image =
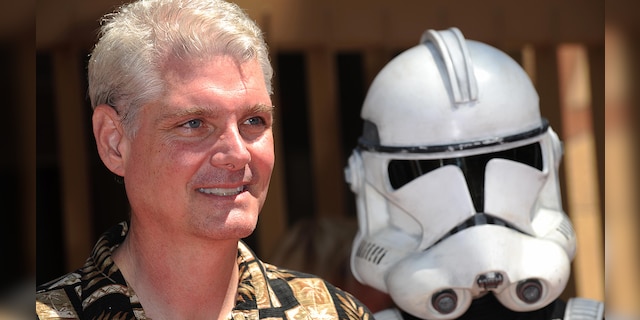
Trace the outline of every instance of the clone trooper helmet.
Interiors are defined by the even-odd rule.
[[[508,55],[486,44],[465,39],[457,28],[441,31],[428,30],[423,34],[420,44],[400,54],[382,69],[371,84],[361,111],[364,122],[363,132],[345,170],[346,179],[356,196],[359,230],[354,241],[351,256],[352,271],[359,281],[389,294],[399,308],[419,318],[432,319],[452,319],[464,314],[474,298],[493,293],[503,305],[515,311],[528,311],[542,308],[558,297],[566,286],[576,245],[573,228],[562,208],[557,172],[562,152],[561,142],[539,111],[538,96],[525,71]]]

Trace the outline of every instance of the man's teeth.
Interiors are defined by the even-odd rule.
[[[198,191],[207,194],[215,195],[220,196],[231,196],[239,194],[245,190],[244,186],[239,186],[241,187],[233,188],[199,188]]]

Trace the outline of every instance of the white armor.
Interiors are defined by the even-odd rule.
[[[356,196],[359,230],[353,244],[351,259],[352,272],[359,281],[389,294],[399,308],[417,317],[425,319],[454,319],[465,312],[474,298],[491,292],[506,307],[515,311],[526,311],[540,309],[555,300],[565,288],[576,247],[574,230],[562,207],[557,172],[562,153],[560,140],[539,113],[538,96],[525,71],[506,54],[486,44],[464,39],[459,30],[454,28],[442,31],[427,30],[418,45],[400,54],[383,68],[370,86],[361,113],[364,122],[364,131],[345,171],[346,179]]]

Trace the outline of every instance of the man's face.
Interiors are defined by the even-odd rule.
[[[164,79],[168,85],[162,99],[143,106],[137,121],[137,133],[127,141],[128,152],[124,157],[124,175],[127,194],[132,207],[132,222],[152,227],[169,235],[173,232],[184,233],[218,239],[230,239],[246,237],[254,230],[260,210],[265,200],[274,162],[274,151],[272,131],[273,116],[271,102],[258,61],[250,61],[240,65],[227,56],[218,56],[209,60],[186,64],[169,64]]]

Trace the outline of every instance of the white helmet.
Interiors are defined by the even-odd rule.
[[[346,179],[356,196],[359,230],[352,247],[351,264],[353,273],[359,281],[389,294],[399,308],[417,317],[428,319],[450,319],[463,315],[474,298],[492,292],[504,306],[515,311],[526,311],[540,309],[556,299],[564,289],[570,273],[570,263],[575,253],[575,236],[571,223],[562,209],[557,171],[562,153],[560,140],[539,113],[538,96],[525,71],[506,54],[486,44],[465,39],[457,28],[441,31],[427,30],[418,45],[400,54],[383,68],[370,86],[361,113],[364,123],[363,133],[345,171]]]

